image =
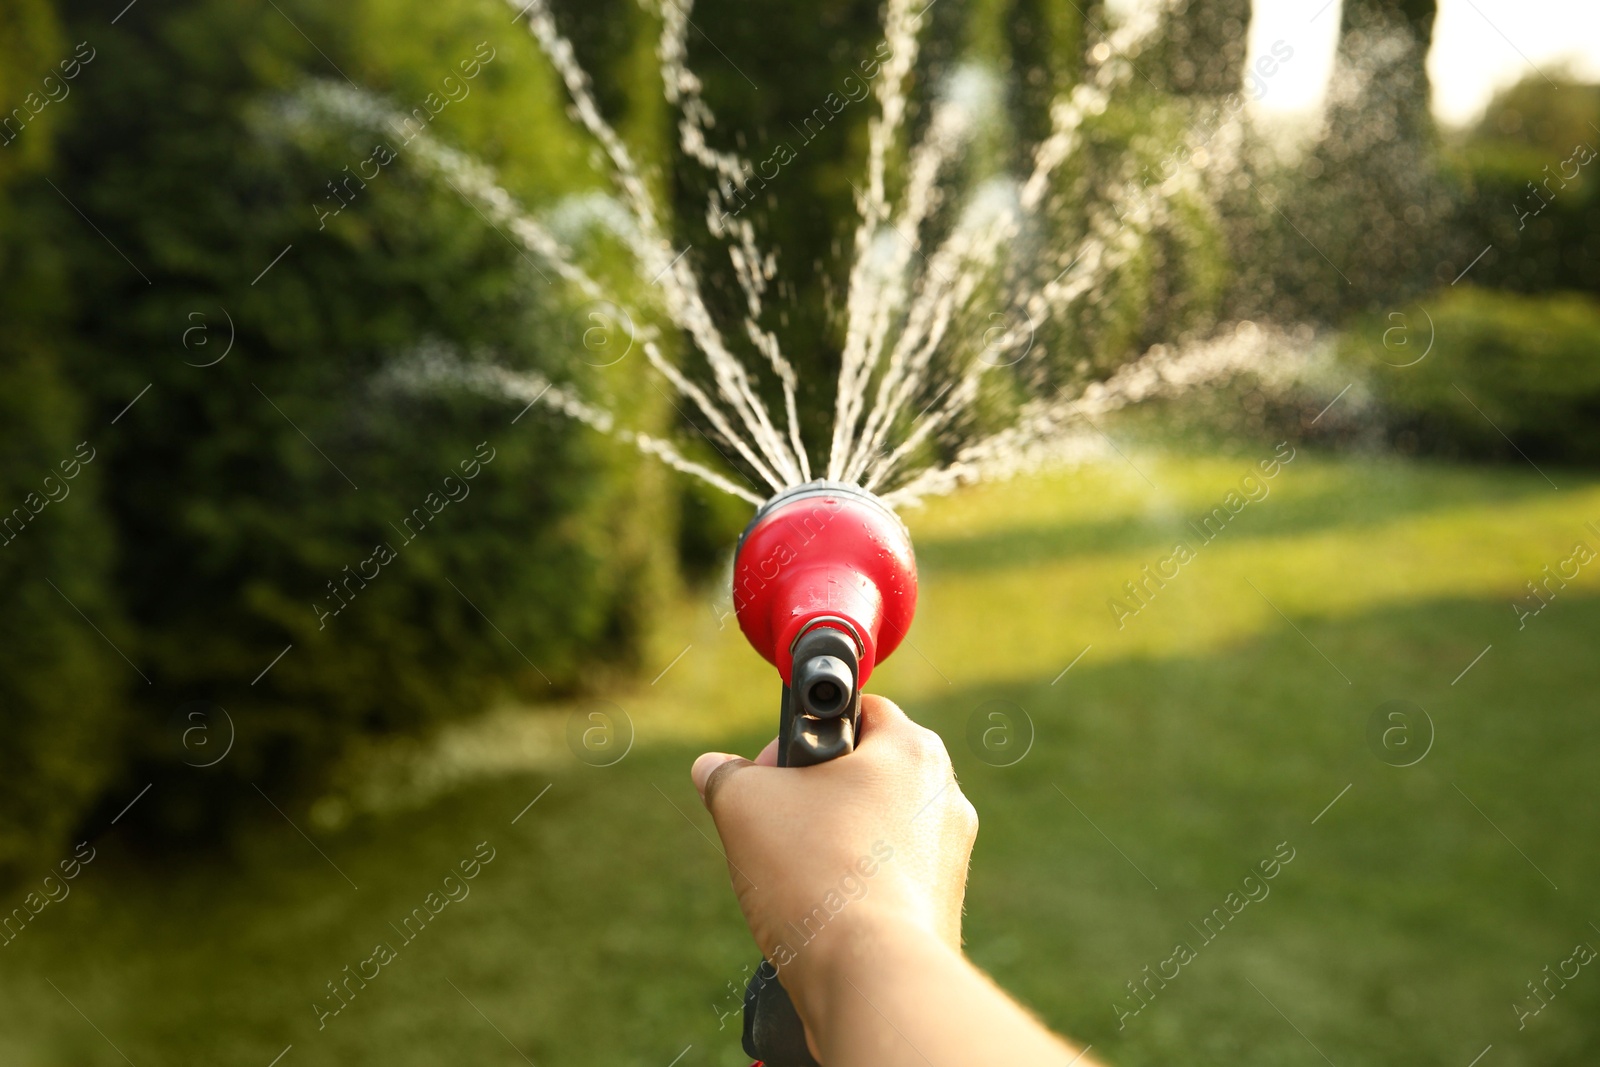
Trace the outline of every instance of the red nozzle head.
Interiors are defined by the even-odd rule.
[[[917,595],[915,562],[909,535],[897,516],[875,496],[858,486],[818,480],[786,491],[764,505],[743,533],[736,553],[733,578],[733,602],[743,633],[759,653],[776,666],[786,686],[792,683],[794,641],[814,625],[831,625],[854,639],[860,652],[859,683],[865,683],[874,665],[897,648],[912,623]]]

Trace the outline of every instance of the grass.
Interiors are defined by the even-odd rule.
[[[1251,470],[1257,457],[1159,458],[979,489],[911,516],[925,590],[911,641],[873,681],[943,735],[983,821],[968,896],[970,954],[1047,1019],[1117,1065],[1435,1064],[1489,1067],[1590,1065],[1600,1059],[1600,966],[1586,966],[1520,1031],[1512,1005],[1581,941],[1600,946],[1596,691],[1600,566],[1591,566],[1520,631],[1510,601],[1581,539],[1600,549],[1600,482],[1568,472],[1490,471],[1300,454],[1208,544],[1189,528]],[[633,724],[632,749],[610,768],[580,764],[565,744],[562,715],[505,709],[436,743],[373,754],[361,779],[293,819],[317,847],[270,810],[234,852],[152,870],[123,852],[113,828],[65,901],[49,906],[0,957],[0,1064],[83,1066],[125,1064],[355,1065],[488,1064],[741,1065],[731,989],[754,956],[685,770],[705,746],[753,751],[773,729],[777,684],[710,600],[687,603],[655,654],[662,676],[617,686],[606,697]],[[1414,701],[1431,718],[1433,744],[1414,767],[1386,766],[1368,745],[1368,721],[1387,700]],[[391,929],[483,841],[494,860],[408,945]],[[1209,943],[1192,929],[1283,842],[1295,859]],[[315,1002],[380,940],[399,946],[398,957],[319,1031]],[[1180,539],[1195,556],[1120,627],[1107,602]],[[1184,940],[1197,956],[1121,1028],[1113,1007]],[[976,742],[1004,709],[1027,755],[1009,766]]]

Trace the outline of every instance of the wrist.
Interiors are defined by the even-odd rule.
[[[796,957],[792,982],[784,982],[802,1018],[819,1044],[823,1043],[843,1005],[872,995],[871,991],[908,973],[906,969],[958,964],[961,957],[927,924],[918,921],[902,909],[865,907],[838,917],[825,938],[820,938],[810,947],[816,950]]]

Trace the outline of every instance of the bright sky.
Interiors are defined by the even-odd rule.
[[[1564,69],[1585,80],[1600,80],[1600,0],[1440,0],[1428,67],[1433,89],[1433,109],[1442,122],[1460,126],[1474,121],[1495,92],[1527,75],[1555,77]],[[1268,79],[1257,107],[1265,114],[1289,117],[1319,105],[1332,69],[1342,0],[1254,0],[1250,40],[1252,62],[1278,41],[1293,49],[1293,56]]]

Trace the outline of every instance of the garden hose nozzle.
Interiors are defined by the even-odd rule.
[[[899,645],[911,623],[917,599],[917,577],[910,537],[898,517],[877,497],[856,485],[816,480],[782,492],[762,506],[740,538],[734,562],[733,602],[741,629],[756,650],[777,668],[782,684],[777,762],[781,766],[813,766],[854,751],[859,723],[861,689],[875,667]],[[769,1067],[817,1067],[807,1047],[802,1026],[772,964],[764,959],[747,985],[744,1003],[744,1050]]]
[[[917,593],[915,561],[908,533],[898,517],[872,493],[846,483],[815,481],[787,490],[763,505],[741,536],[734,561],[733,602],[741,629],[756,650],[777,668],[792,715],[785,718],[780,743],[780,765],[806,765],[824,761],[853,749],[860,692],[875,666],[899,645],[912,621]]]

